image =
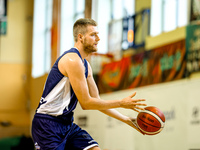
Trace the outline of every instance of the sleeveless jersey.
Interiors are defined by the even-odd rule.
[[[36,111],[36,115],[39,114],[46,114],[46,116],[55,116],[56,118],[60,118],[66,120],[73,121],[73,110],[74,110],[76,106],[78,101],[76,96],[70,84],[69,78],[65,76],[59,71],[58,67],[58,63],[59,61],[65,54],[70,53],[77,53],[81,60],[82,58],[79,52],[76,48],[71,48],[70,50],[66,51],[57,59],[50,72],[47,78],[43,92],[39,105]],[[86,60],[84,58],[85,74],[86,79],[88,75],[88,65]]]

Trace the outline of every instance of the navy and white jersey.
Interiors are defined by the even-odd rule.
[[[73,121],[73,110],[74,110],[76,106],[78,101],[76,96],[70,84],[69,78],[65,76],[59,71],[58,67],[58,63],[59,61],[65,54],[70,53],[76,53],[82,60],[82,58],[79,52],[76,48],[71,48],[70,50],[66,51],[57,59],[50,72],[47,78],[43,92],[39,105],[36,111],[36,113],[42,114],[46,114],[48,115],[57,117]],[[86,60],[84,58],[85,74],[86,79],[88,75],[88,65]]]

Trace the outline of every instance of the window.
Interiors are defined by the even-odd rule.
[[[124,1],[123,5],[124,7],[123,8],[124,12],[123,17],[127,16],[131,16],[135,14],[135,0],[124,0],[123,3]]]
[[[188,8],[187,4],[188,4],[187,0],[182,1],[184,0],[178,0],[178,6],[177,4],[178,10],[177,14],[178,16],[177,20],[178,18],[178,27],[185,26],[187,23],[189,19],[187,18],[188,14],[187,16],[188,12]]]
[[[163,31],[166,32],[173,30],[177,27],[177,18],[178,20],[177,12],[178,8],[177,5],[176,1],[177,3],[177,0],[164,0],[163,3]]]
[[[60,41],[60,52],[61,54],[65,51],[73,47],[74,46],[73,31],[73,25],[76,20],[80,18],[84,18],[85,0],[61,0],[61,31],[60,36],[61,34]]]
[[[100,1],[93,0],[92,3],[92,18],[98,22],[98,27],[99,31],[100,41],[98,45],[98,53],[106,54],[108,51],[108,26],[111,21],[115,20],[119,20],[126,16],[130,16],[134,14],[135,12],[135,0],[98,0]],[[118,33],[122,32],[122,31],[118,31]],[[103,10],[101,9],[104,8]],[[122,30],[122,28],[120,29]]]
[[[34,77],[38,77],[49,71],[50,67],[51,57],[51,35],[52,15],[52,5],[53,1],[51,0],[42,0],[44,1],[39,0],[35,0],[34,3],[34,13],[33,30],[33,34],[32,61],[32,76]]]
[[[61,24],[60,41],[60,52],[61,54],[65,51],[71,48],[72,46],[73,48],[73,31],[74,15],[74,1],[70,1],[62,0],[61,3]]]
[[[166,32],[171,31],[177,28],[178,27],[184,26],[186,25],[188,20],[187,17],[187,6],[188,0],[152,0],[151,11],[151,23],[150,32],[151,36],[155,36],[161,34],[162,32]]]
[[[80,18],[84,18],[85,3],[85,0],[75,0],[75,10],[74,14],[75,12],[74,17],[75,15],[74,20],[76,20]]]

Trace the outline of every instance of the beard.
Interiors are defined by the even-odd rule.
[[[97,52],[97,47],[94,46],[94,44],[90,44],[86,41],[88,40],[84,40],[83,43],[83,47],[85,52],[89,54],[95,52]]]

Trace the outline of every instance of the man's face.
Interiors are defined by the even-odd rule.
[[[91,25],[87,27],[87,33],[84,34],[83,39],[83,43],[84,51],[89,54],[89,53],[96,52],[97,52],[97,46],[98,42],[100,39],[98,35],[99,32],[98,31],[96,26],[93,26]]]

